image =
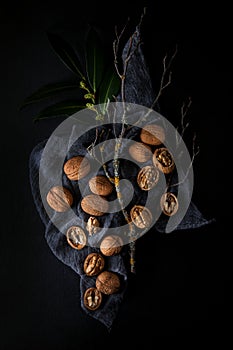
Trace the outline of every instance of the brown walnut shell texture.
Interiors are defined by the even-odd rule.
[[[96,281],[96,289],[104,294],[108,295],[116,293],[120,290],[121,284],[119,276],[115,273],[111,271],[103,271],[97,276]]]
[[[98,220],[98,219],[93,216],[90,216],[88,220],[86,225],[86,229],[91,236],[99,232],[101,228],[100,229],[100,224]]]
[[[85,233],[81,227],[73,225],[74,226],[69,227],[67,231],[66,230],[66,235],[67,241],[70,246],[75,249],[80,250],[86,245],[87,239]]]
[[[96,289],[98,288],[93,287],[89,287],[85,292],[83,297],[83,301],[86,308],[87,308],[90,310],[95,310],[99,308],[102,302],[102,294],[101,292]]]
[[[149,165],[140,169],[140,170],[137,177],[137,182],[139,186],[142,190],[147,191],[151,190],[158,182],[159,178],[159,170],[154,166]]]
[[[105,198],[95,194],[91,194],[84,197],[81,202],[81,208],[82,208],[84,212],[93,216],[101,216],[108,212],[109,206],[108,202]]]
[[[68,179],[75,181],[79,180],[86,176],[89,173],[90,169],[90,163],[88,159],[82,156],[75,156],[66,161],[63,168],[64,172],[66,175]]]
[[[136,205],[131,209],[130,214],[130,216],[133,223],[139,228],[143,229],[149,227],[150,227],[153,218],[152,215],[151,211],[147,208],[141,205]]]
[[[162,172],[165,174],[169,174],[170,173],[174,170],[175,166],[175,165],[172,154],[171,153],[167,148],[163,147],[159,148],[157,148],[154,152],[152,160],[153,160],[153,164]]]
[[[89,180],[89,186],[91,191],[95,194],[103,196],[107,196],[112,193],[113,189],[113,186],[106,176],[101,175],[97,175]]]
[[[176,214],[178,210],[179,206],[178,201],[176,195],[170,192],[166,192],[161,196],[160,203],[161,208],[164,214],[168,216],[172,216]]]
[[[116,235],[108,235],[103,238],[100,245],[100,250],[103,255],[108,256],[112,256],[120,253],[122,249],[123,243],[123,241],[121,237]]]
[[[129,150],[128,150],[131,157],[135,160],[140,163],[146,162],[152,158],[152,154],[150,146],[145,144],[141,142],[134,142],[129,146]]]
[[[73,196],[70,191],[66,188],[62,186],[53,186],[49,191],[46,198],[47,202],[52,209],[58,212],[64,212],[68,210],[69,210],[73,203]]]
[[[104,269],[105,263],[104,257],[101,254],[97,253],[94,252],[87,255],[84,261],[84,266],[83,264],[84,272],[89,276],[94,276],[98,274]]]
[[[143,127],[140,134],[140,138],[142,142],[148,144],[152,146],[156,146],[162,144],[165,140],[165,135],[164,128],[158,125],[154,124],[148,124]]]

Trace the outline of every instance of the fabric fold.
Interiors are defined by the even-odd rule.
[[[125,262],[125,249],[119,256],[109,257],[105,257],[105,269],[109,271],[116,272],[121,277],[121,288],[118,293],[103,297],[103,302],[99,309],[94,311],[91,311],[86,308],[83,302],[83,295],[86,289],[90,287],[94,287],[96,278],[95,276],[86,276],[83,269],[84,260],[89,253],[100,251],[96,247],[87,246],[78,251],[74,249],[67,244],[66,236],[58,230],[50,219],[45,209],[40,195],[39,178],[39,170],[41,157],[47,141],[43,141],[35,147],[31,153],[29,162],[30,176],[30,181],[32,193],[36,208],[45,227],[45,239],[53,254],[63,263],[71,268],[76,272],[80,282],[80,294],[81,306],[86,313],[104,324],[109,329],[111,329],[112,324],[117,315],[118,310],[122,301],[127,285],[127,278],[128,274]],[[64,223],[68,226],[73,225],[68,220]],[[59,216],[59,213],[54,214]]]

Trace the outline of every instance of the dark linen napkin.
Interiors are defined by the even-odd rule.
[[[39,171],[43,181],[48,188],[56,184],[53,183],[54,179],[48,174],[46,169],[40,169],[40,165],[42,154],[48,140],[45,140],[35,146],[31,153],[29,161],[29,174],[32,194],[36,208],[45,227],[45,238],[53,254],[62,262],[71,268],[76,272],[80,282],[80,302],[83,309],[87,314],[101,322],[110,330],[115,319],[127,288],[128,278],[130,271],[128,262],[129,256],[127,244],[124,246],[120,254],[110,257],[105,257],[106,264],[105,270],[115,272],[120,276],[121,282],[121,288],[118,293],[103,296],[103,301],[100,307],[96,311],[91,311],[86,308],[83,302],[83,295],[86,289],[95,286],[96,277],[91,277],[86,275],[83,270],[83,266],[84,260],[89,253],[100,250],[94,245],[87,246],[80,250],[76,250],[68,245],[65,235],[54,225],[54,221],[48,215],[43,204],[40,191],[39,178]],[[129,45],[132,45],[133,53],[128,65],[125,83],[125,97],[127,102],[138,104],[150,108],[154,99],[154,94],[148,69],[144,57],[140,43],[140,31],[138,26],[134,34],[132,42],[128,41],[125,46],[122,53],[122,60],[124,61],[129,49]],[[197,228],[204,225],[208,224],[210,220],[205,219],[198,209],[192,200],[184,217],[175,229],[177,230]],[[79,154],[85,154],[87,146],[94,135],[90,132],[72,145],[67,151],[67,158]],[[61,221],[64,229],[74,224],[73,219],[65,216],[67,214],[54,213],[54,218]],[[105,226],[117,224],[123,217],[110,213],[105,219]],[[160,232],[166,232],[167,218],[162,217],[156,223],[154,229]],[[129,175],[134,186],[136,169],[132,168],[128,169],[125,163],[125,170],[123,166],[121,175],[124,177],[124,171]],[[61,147],[63,147],[62,136],[57,138],[54,146],[57,157],[62,156],[61,151]],[[66,187],[70,189],[71,193],[75,194],[78,190],[73,183],[65,178],[63,180]],[[78,199],[74,209],[79,219],[83,221],[84,215],[80,207],[80,202]],[[185,196],[188,194],[185,182],[182,190]],[[125,136],[131,138],[135,135],[135,130]],[[135,191],[135,199],[142,194]],[[53,159],[48,159],[49,165],[53,164]]]

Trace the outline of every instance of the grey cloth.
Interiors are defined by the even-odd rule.
[[[115,319],[127,288],[129,272],[128,260],[129,258],[128,245],[124,246],[120,254],[110,257],[106,257],[106,262],[105,269],[111,271],[116,272],[121,277],[121,288],[118,293],[107,296],[103,295],[103,303],[97,310],[91,311],[86,308],[83,303],[83,294],[88,287],[95,286],[96,277],[91,277],[84,274],[83,267],[83,263],[86,256],[91,252],[97,251],[100,249],[93,246],[87,246],[78,251],[70,247],[67,243],[65,235],[58,230],[49,217],[44,207],[41,197],[39,183],[39,170],[41,157],[47,140],[45,140],[34,147],[30,156],[29,169],[31,188],[36,208],[45,227],[45,238],[52,252],[57,258],[76,272],[80,282],[80,302],[83,309],[87,314],[101,322],[110,330]],[[125,82],[125,93],[126,101],[148,107],[152,105],[154,98],[154,94],[148,69],[146,65],[141,47],[138,44],[140,40],[140,31],[137,27],[133,38],[132,47],[134,51],[128,66]],[[177,230],[198,228],[211,222],[205,219],[198,209],[192,201],[185,216],[176,228]],[[77,149],[79,154],[83,154],[86,152],[87,140],[90,145],[90,139],[94,135],[87,135],[78,141],[68,150],[67,157],[77,154]],[[135,177],[136,170],[132,167],[128,168],[126,162],[122,168],[122,178],[126,173],[132,184],[136,182]],[[112,225],[117,224],[124,219],[121,215],[106,214],[110,217],[104,217],[105,225]],[[154,229],[160,232],[164,232],[167,222],[166,218],[162,217],[156,223]],[[75,203],[75,209],[78,215],[81,219],[85,219],[85,215],[80,209],[80,203]],[[42,171],[43,181],[48,184],[54,185],[51,178],[47,176],[46,171]],[[70,189],[72,193],[76,190],[73,183],[64,178],[65,185]],[[122,58],[124,60],[128,52],[129,42],[127,42],[123,51]],[[138,196],[141,200],[141,193],[135,191],[134,201],[137,202]],[[136,131],[134,128],[126,137],[133,138]],[[69,219],[63,225],[72,225]],[[58,158],[59,156],[59,136],[57,141],[58,149]],[[182,192],[186,192],[185,184]],[[59,213],[53,214],[59,216]]]
[[[133,54],[129,61],[127,68],[127,73],[125,79],[125,100],[129,103],[134,103],[150,108],[154,102],[155,96],[150,75],[149,70],[146,63],[142,49],[141,42],[140,28],[136,26],[136,29],[134,33],[132,42],[129,40],[126,44],[123,50],[122,54],[122,58],[123,62],[126,60],[129,53],[129,46],[131,51]]]
[[[94,287],[96,278],[95,276],[88,276],[84,273],[83,266],[84,261],[87,255],[92,252],[99,251],[99,249],[89,246],[84,247],[82,250],[77,251],[68,245],[65,235],[58,230],[50,219],[44,207],[40,193],[39,182],[39,169],[41,156],[43,152],[46,141],[43,141],[36,146],[31,153],[29,165],[30,173],[30,180],[32,192],[36,208],[45,227],[45,238],[51,250],[57,258],[76,272],[80,281],[80,300],[82,308],[86,313],[102,322],[108,329],[111,329],[112,323],[115,318],[127,286],[127,269],[126,269],[124,256],[126,252],[124,248],[121,255],[117,255],[111,258],[105,257],[105,270],[115,272],[120,276],[121,282],[121,288],[118,293],[107,296],[103,296],[103,301],[101,307],[95,311],[91,311],[86,308],[83,303],[83,295],[86,289],[90,287]],[[64,224],[71,226],[73,223],[66,220]],[[69,188],[73,194],[74,190],[70,184]],[[41,175],[46,179],[46,173]],[[59,212],[54,214],[59,216]]]

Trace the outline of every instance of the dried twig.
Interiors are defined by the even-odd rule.
[[[180,145],[181,141],[183,138],[185,133],[189,126],[189,121],[186,121],[186,118],[191,106],[192,102],[191,98],[190,96],[187,102],[183,102],[180,113],[181,114],[181,118],[180,127],[179,125],[176,129],[176,147],[178,148]],[[180,128],[180,132],[179,130]]]
[[[199,153],[200,152],[200,148],[197,144],[196,146],[196,133],[194,133],[192,143],[192,155],[190,163],[184,176],[180,181],[174,184],[169,185],[171,184],[168,183],[167,188],[167,190],[170,186],[175,187],[179,186],[180,185],[185,182],[188,176],[193,165],[195,159]]]
[[[163,70],[161,78],[160,83],[159,89],[157,95],[154,100],[151,106],[151,109],[153,109],[156,105],[163,92],[171,83],[172,72],[170,69],[173,61],[177,53],[177,46],[176,44],[175,50],[170,59],[168,61],[168,57],[167,53],[163,59]]]
[[[113,47],[114,61],[115,68],[118,75],[121,80],[121,99],[124,104],[125,100],[125,79],[128,66],[129,63],[132,57],[138,49],[138,48],[141,43],[140,39],[136,45],[137,46],[133,47],[134,39],[138,34],[137,30],[131,35],[129,39],[129,43],[127,52],[126,57],[122,63],[122,68],[120,72],[118,61],[119,49],[121,39],[126,29],[128,22],[127,22],[121,31],[119,35],[116,26],[115,28],[115,32],[116,38],[113,43]],[[144,10],[142,14],[138,25],[137,28],[140,29],[145,13],[145,7]]]
[[[99,132],[97,126],[96,128],[96,132],[94,141],[87,147],[87,150],[91,157],[92,157],[99,162],[101,162],[97,159],[95,151],[95,146],[99,138],[103,136],[102,135],[104,131],[102,130],[101,134],[99,136]]]
[[[116,38],[113,42],[113,46],[114,60],[114,65],[117,73],[120,79],[122,79],[122,74],[120,72],[118,64],[118,56],[120,43],[123,35],[126,30],[127,26],[129,22],[129,18],[128,18],[126,23],[120,33],[118,35],[118,30],[116,25],[115,28],[115,34]]]
[[[187,102],[183,102],[180,112],[181,116],[180,127],[179,125],[176,129],[176,152],[178,153],[178,157],[181,158],[183,152],[178,150],[180,146],[182,140],[190,124],[186,119],[192,103],[191,97],[189,97]],[[176,187],[180,185],[185,182],[188,176],[193,165],[194,161],[196,157],[199,153],[200,151],[199,146],[196,145],[196,135],[194,132],[192,142],[192,155],[190,163],[184,176],[179,182],[172,184],[171,183],[171,177],[169,178],[167,182],[166,191],[167,191],[169,187]],[[180,132],[179,134],[179,130],[180,128]]]
[[[130,258],[131,272],[135,272],[135,229],[133,224],[128,213],[124,208],[121,190],[119,184],[120,180],[119,171],[120,166],[119,157],[122,141],[126,127],[125,99],[125,78],[127,73],[128,65],[131,59],[138,49],[138,48],[141,43],[140,39],[135,46],[134,39],[138,34],[137,29],[130,37],[126,56],[122,64],[122,72],[119,68],[118,61],[119,47],[122,36],[126,28],[126,24],[118,35],[117,27],[115,31],[116,35],[116,39],[113,43],[114,63],[116,71],[118,75],[121,80],[121,99],[123,106],[123,111],[121,121],[122,128],[119,137],[115,137],[115,146],[113,163],[114,171],[114,182],[118,200],[123,214],[125,219],[129,226],[130,250]],[[143,18],[145,14],[145,8],[143,13],[142,13],[138,28],[141,26]]]

